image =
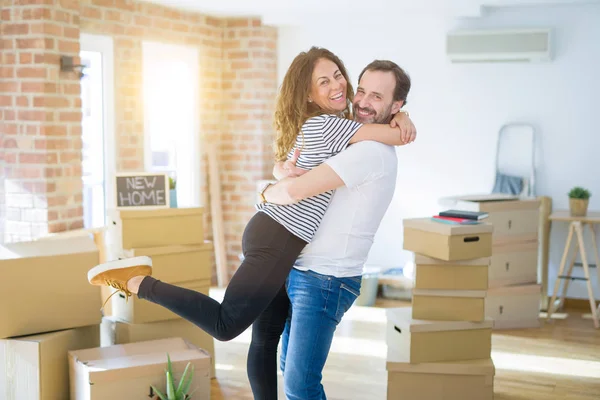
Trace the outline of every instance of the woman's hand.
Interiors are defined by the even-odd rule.
[[[400,131],[401,139],[404,144],[408,144],[413,142],[416,138],[416,128],[407,113],[400,111],[394,115],[393,119],[390,121],[390,125],[392,128],[397,127]]]
[[[300,150],[296,149],[292,158],[284,162],[280,162],[276,163],[274,169],[273,173],[276,179],[280,180],[286,177],[296,177],[300,176],[304,174],[309,171],[296,167],[296,162],[300,154]]]

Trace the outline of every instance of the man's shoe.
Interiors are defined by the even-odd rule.
[[[109,262],[98,265],[88,271],[88,280],[92,285],[101,286],[108,286],[118,290],[113,293],[124,292],[127,301],[132,294],[127,287],[127,282],[132,278],[136,276],[150,276],[152,273],[152,261],[150,257],[144,256],[138,256]]]

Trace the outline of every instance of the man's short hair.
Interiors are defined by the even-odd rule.
[[[396,84],[393,94],[393,101],[403,101],[404,106],[407,102],[407,96],[411,87],[411,80],[407,73],[394,62],[387,60],[375,60],[365,67],[359,76],[358,80],[359,82],[366,71],[373,71],[392,72],[395,78]]]

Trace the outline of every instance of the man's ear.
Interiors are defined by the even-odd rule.
[[[399,112],[402,107],[404,103],[404,101],[394,101],[392,105],[392,115],[393,115]]]

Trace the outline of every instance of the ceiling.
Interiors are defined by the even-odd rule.
[[[334,18],[339,14],[356,14],[357,10],[362,15],[379,15],[384,9],[387,14],[397,12],[399,15],[409,13],[446,15],[452,17],[477,17],[482,15],[488,7],[538,6],[543,7],[561,5],[570,5],[596,3],[600,4],[600,0],[366,0],[236,0],[140,0],[176,8],[200,12],[209,15],[222,17],[249,16],[261,17],[266,24],[279,25],[286,25],[310,16],[331,13]]]

